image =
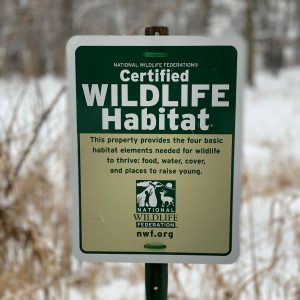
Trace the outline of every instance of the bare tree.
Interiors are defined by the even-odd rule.
[[[254,20],[253,22],[254,14],[255,4],[253,0],[246,0],[245,17],[245,22],[244,35],[246,40],[247,46],[247,82],[251,85],[253,85],[254,62]]]
[[[300,2],[299,0],[295,0],[295,12],[294,19],[295,21],[297,34],[295,44],[295,48],[294,46],[295,52],[295,62],[296,64],[300,64],[300,16]]]
[[[65,70],[65,46],[68,40],[73,34],[73,4],[74,6],[73,0],[65,0],[63,1],[58,1],[56,7],[57,5],[57,20],[53,20],[57,24],[56,28],[57,30],[54,45],[51,46],[55,48],[54,55],[55,59],[54,62],[54,66],[53,71],[58,74],[63,74]]]

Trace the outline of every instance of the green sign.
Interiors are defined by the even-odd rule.
[[[70,125],[72,129],[72,153],[74,236],[74,253],[81,259],[103,261],[165,262],[225,263],[233,261],[237,257],[238,247],[239,126],[240,108],[241,46],[237,41],[216,40],[193,37],[76,37],[71,39],[67,49],[68,53]]]

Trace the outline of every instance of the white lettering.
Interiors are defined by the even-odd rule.
[[[98,106],[103,106],[104,104],[105,99],[107,91],[108,85],[109,84],[102,84],[101,89],[101,93],[99,90],[99,85],[95,84],[92,84],[91,86],[91,90],[89,90],[89,88],[88,84],[82,84],[82,86],[84,93],[85,98],[87,106],[93,106],[95,98]]]
[[[220,98],[224,98],[225,97],[225,93],[224,92],[220,92],[220,90],[229,90],[229,85],[227,84],[213,84],[212,87],[212,106],[215,107],[229,107],[229,101],[219,101]]]

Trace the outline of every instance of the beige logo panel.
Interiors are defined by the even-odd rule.
[[[80,134],[80,140],[81,218],[80,222],[83,252],[155,252],[159,250],[143,248],[145,244],[156,243],[165,245],[166,249],[160,249],[159,253],[183,253],[224,254],[230,251],[231,204],[232,142],[232,135],[214,134],[205,135],[181,134],[162,134],[158,135],[140,134]],[[159,186],[160,181],[165,183],[169,180],[176,183],[176,208],[157,212],[149,206],[148,211],[137,211],[137,181],[142,181]],[[144,221],[145,227],[137,227],[137,220]],[[171,201],[164,201],[165,208],[172,205]],[[165,225],[168,221],[172,221],[173,226]],[[167,192],[163,190],[161,195]]]

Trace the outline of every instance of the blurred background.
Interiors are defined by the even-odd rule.
[[[231,265],[195,265],[169,264],[169,299],[209,300],[214,299],[300,299],[300,73],[300,0],[88,0],[0,0],[0,285],[0,299],[144,299],[144,264],[119,264],[78,262],[71,254],[70,212],[71,202],[68,181],[69,177],[67,165],[68,149],[67,111],[66,106],[65,49],[66,42],[73,35],[143,35],[144,27],[154,25],[168,26],[171,35],[189,35],[226,36],[238,34],[244,37],[247,49],[247,81],[244,92],[243,139],[243,169],[241,207],[241,255],[237,262]]]

